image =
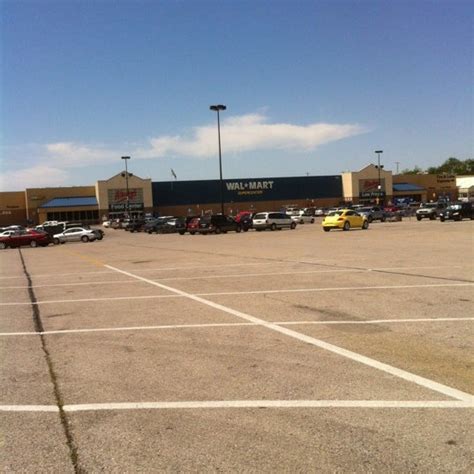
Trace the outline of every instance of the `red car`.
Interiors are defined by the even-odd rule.
[[[196,217],[194,218],[192,218],[188,223],[186,227],[186,230],[192,235],[194,235],[199,230],[200,218]]]
[[[9,247],[12,248],[23,246],[29,246],[34,247],[41,246],[45,247],[51,243],[51,236],[45,232],[41,232],[32,230],[31,231],[23,230],[19,230],[9,236],[0,237],[0,249],[4,249]]]
[[[241,211],[234,217],[235,222],[240,223],[242,220],[251,219],[253,213],[249,211]]]

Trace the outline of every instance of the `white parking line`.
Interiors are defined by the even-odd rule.
[[[119,327],[95,328],[70,329],[64,330],[55,330],[39,332],[18,332],[0,333],[0,337],[13,336],[30,336],[64,334],[107,332],[134,331],[161,330],[191,328],[199,329],[200,328],[258,326],[258,323],[213,323],[191,324],[139,326]],[[407,323],[412,324],[422,322],[445,322],[474,321],[474,318],[465,317],[467,318],[431,318],[397,319],[360,320],[328,321],[297,321],[271,322],[274,324],[282,326],[295,325],[339,325],[362,324],[368,325],[373,324],[388,324]]]
[[[471,408],[473,404],[466,401],[389,401],[367,400],[235,400],[233,401],[205,401],[173,402],[160,402],[89,404],[65,405],[64,410],[70,412],[108,410],[165,409],[205,409],[228,408]]]
[[[339,287],[317,288],[284,289],[274,290],[262,290],[244,291],[222,292],[197,293],[196,296],[217,296],[236,295],[257,294],[290,293],[308,292],[343,291],[383,290],[409,289],[414,288],[428,288],[451,287],[459,287],[474,286],[474,283],[455,283],[451,284],[426,284],[404,285],[392,285],[374,286],[352,287]]]
[[[63,411],[71,412],[126,410],[154,410],[209,409],[232,409],[271,408],[278,409],[301,408],[357,408],[384,409],[391,408],[400,409],[404,408],[411,409],[461,409],[474,407],[471,401],[436,401],[360,400],[227,400],[222,401],[195,401],[167,402],[139,402],[117,403],[77,404],[63,405]],[[58,407],[54,405],[0,405],[0,412],[59,412]]]
[[[71,303],[84,302],[94,302],[109,301],[132,300],[149,299],[172,298],[179,298],[183,296],[172,294],[165,295],[158,295],[132,296],[114,297],[92,298],[77,299],[55,300],[48,300],[32,302],[20,302],[0,303],[0,306],[32,305],[49,304]]]
[[[351,287],[308,288],[268,290],[249,290],[243,291],[221,292],[198,293],[193,294],[182,292],[184,294],[159,295],[137,296],[108,297],[100,298],[71,299],[61,300],[46,300],[34,302],[16,302],[0,303],[1,306],[34,305],[85,302],[93,302],[121,300],[155,299],[166,298],[213,296],[243,295],[250,294],[266,294],[285,293],[346,291],[383,290],[409,289],[416,288],[433,288],[474,286],[474,283],[460,283],[446,284],[395,285]],[[158,284],[155,280],[141,279],[149,283],[155,283],[159,286],[165,289],[170,287]],[[136,278],[141,278],[137,275]]]
[[[136,280],[111,280],[109,281],[99,281],[97,282],[93,281],[83,282],[69,283],[47,284],[43,285],[19,286],[14,286],[0,287],[0,290],[21,289],[26,289],[33,288],[35,289],[40,288],[55,287],[78,286],[91,286],[102,285],[117,284],[121,284],[140,283]]]
[[[226,264],[225,267],[260,266],[268,266],[300,264],[309,265],[316,265],[323,262],[333,262],[333,260],[319,260],[315,261],[307,260],[290,260],[286,261],[264,262]],[[413,266],[391,267],[384,267],[353,269],[347,269],[347,271],[357,271],[398,270],[437,269],[460,268],[470,268],[469,266],[451,265],[445,266]],[[182,266],[153,268],[149,269],[132,269],[136,273],[143,273],[188,270],[202,270],[203,265],[184,265]],[[75,276],[101,274],[110,274],[113,272],[107,271],[93,271],[89,272],[50,273],[46,274],[33,274],[31,278],[46,278],[68,276]],[[25,279],[24,275],[18,276],[12,276],[0,276],[0,280],[15,279]],[[222,268],[222,264],[210,265],[205,264],[205,268]],[[342,265],[340,268],[343,269]]]
[[[0,405],[0,412],[55,412],[59,412],[58,406],[54,405]]]
[[[474,396],[453,388],[389,365],[370,358],[323,341],[261,319],[191,294],[175,288],[167,286],[133,274],[112,266],[107,265],[105,267],[133,278],[137,278],[150,284],[219,310],[248,321],[259,324],[263,327],[312,345],[329,351],[363,364],[372,367],[421,386],[459,400],[472,403],[474,402]]]

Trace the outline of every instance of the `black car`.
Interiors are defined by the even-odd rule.
[[[173,233],[177,232],[176,226],[171,224],[168,219],[157,218],[157,219],[146,224],[142,229],[150,234],[155,233],[160,234],[169,233]]]
[[[244,232],[246,232],[253,227],[253,219],[252,221],[253,214],[248,214],[240,219],[238,223],[241,227]]]
[[[198,232],[203,234],[212,233],[218,234],[223,233],[230,231],[241,232],[242,228],[241,224],[236,222],[233,218],[225,215],[216,215],[212,216],[205,216],[201,217],[199,224]]]
[[[124,227],[125,230],[131,232],[131,233],[136,232],[142,232],[146,223],[145,221],[141,219],[136,219],[138,220],[131,220],[126,227]]]
[[[440,220],[443,222],[450,219],[454,220],[459,221],[465,218],[470,219],[474,219],[474,209],[471,202],[457,202],[451,204],[439,214]]]

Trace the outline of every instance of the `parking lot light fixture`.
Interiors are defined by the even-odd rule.
[[[226,106],[221,104],[216,105],[211,105],[210,110],[217,112],[218,136],[219,163],[220,179],[220,192],[221,210],[221,214],[224,215],[223,179],[222,172],[222,161],[221,148],[220,125],[220,111],[226,110]]]
[[[129,156],[122,156],[121,159],[125,161],[125,170],[126,190],[126,213],[128,218],[130,218],[130,211],[129,192],[128,172],[127,160],[128,161],[131,157]]]
[[[383,168],[383,164],[381,167],[380,162],[380,156],[383,152],[383,150],[376,150],[375,152],[377,155],[377,166],[376,166],[378,170],[378,193],[377,200],[378,204],[380,202],[381,194],[381,188],[382,190],[381,181],[381,168]]]

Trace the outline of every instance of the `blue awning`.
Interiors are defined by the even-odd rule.
[[[426,189],[421,186],[415,184],[407,183],[394,183],[393,186],[393,191],[400,192],[419,192],[426,191],[424,190]]]
[[[90,197],[69,197],[55,198],[47,202],[40,206],[40,208],[70,207],[98,206],[97,198],[94,196]]]

